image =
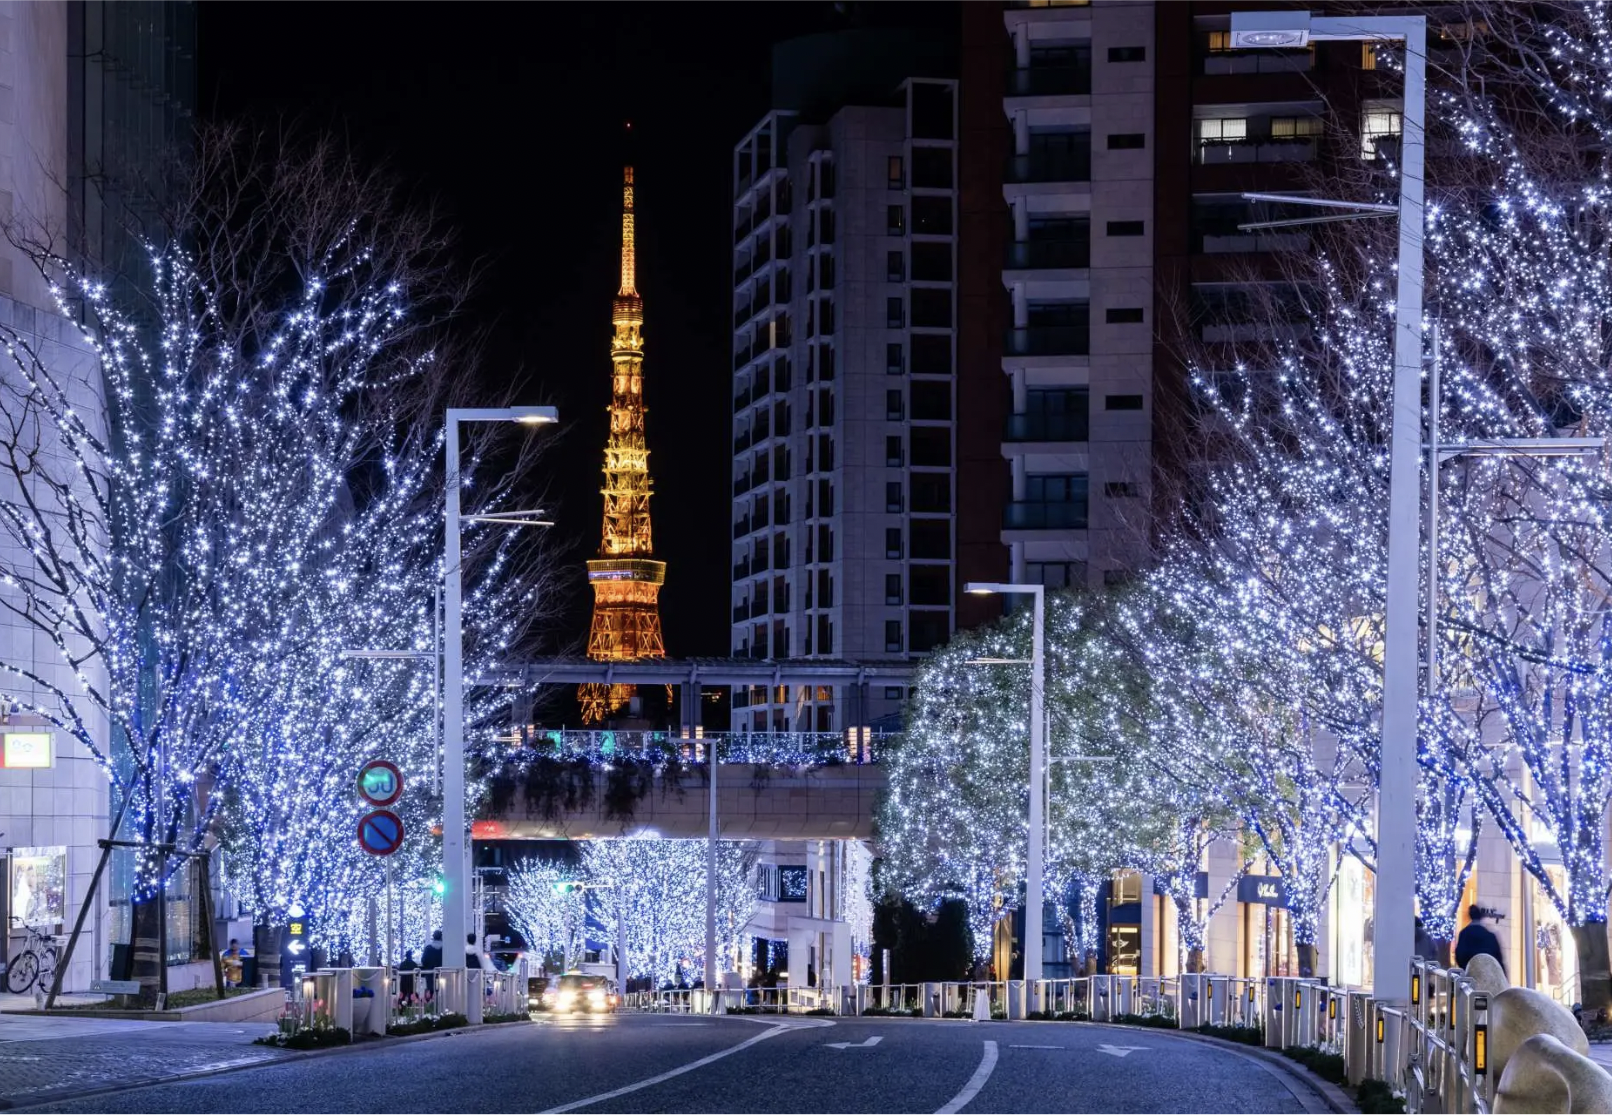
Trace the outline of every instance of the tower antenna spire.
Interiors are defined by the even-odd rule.
[[[654,559],[649,504],[653,486],[648,472],[643,393],[643,302],[636,288],[634,169],[629,157],[623,169],[620,286],[613,301],[612,378],[609,433],[604,456],[603,517],[600,557],[587,563],[594,604],[587,654],[593,660],[614,661],[660,658],[665,655],[657,597],[665,576],[665,562]],[[636,690],[630,685],[583,684],[578,690],[585,722],[598,725],[628,702]]]

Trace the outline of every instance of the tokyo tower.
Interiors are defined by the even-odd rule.
[[[653,558],[649,505],[652,487],[648,469],[643,394],[643,304],[635,285],[634,169],[629,165],[624,168],[620,286],[613,303],[612,378],[609,434],[604,455],[603,520],[600,557],[586,563],[594,601],[587,656],[597,661],[625,661],[663,657],[665,653],[657,601],[667,565]],[[598,724],[627,704],[635,691],[633,685],[582,684],[578,694],[585,723]]]

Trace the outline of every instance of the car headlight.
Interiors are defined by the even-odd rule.
[[[558,1001],[561,1006],[566,1006],[572,1004],[576,1001],[576,994],[567,992],[559,994]]]
[[[593,991],[589,997],[590,1004],[597,1006],[601,1006],[605,1004],[605,997],[603,993],[599,991]]]

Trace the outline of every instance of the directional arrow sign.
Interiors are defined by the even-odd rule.
[[[1135,1051],[1142,1051],[1151,1050],[1145,1047],[1133,1046],[1121,1046],[1102,1044],[1097,1046],[1098,1050],[1116,1056],[1123,1058]]]
[[[863,1042],[854,1044],[849,1042],[832,1043],[825,1045],[826,1047],[844,1050],[850,1048],[859,1049],[876,1047],[882,1039],[882,1036],[876,1035],[870,1037]]]

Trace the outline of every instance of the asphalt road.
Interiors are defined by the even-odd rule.
[[[277,1112],[409,1113],[725,1113],[1205,1113],[1324,1113],[1326,1105],[1301,1082],[1254,1057],[1160,1031],[1049,1023],[984,1023],[879,1019],[830,1020],[621,1015],[615,1018],[557,1020],[350,1050],[170,1084],[99,1094],[37,1109],[57,1113],[250,1113]]]

